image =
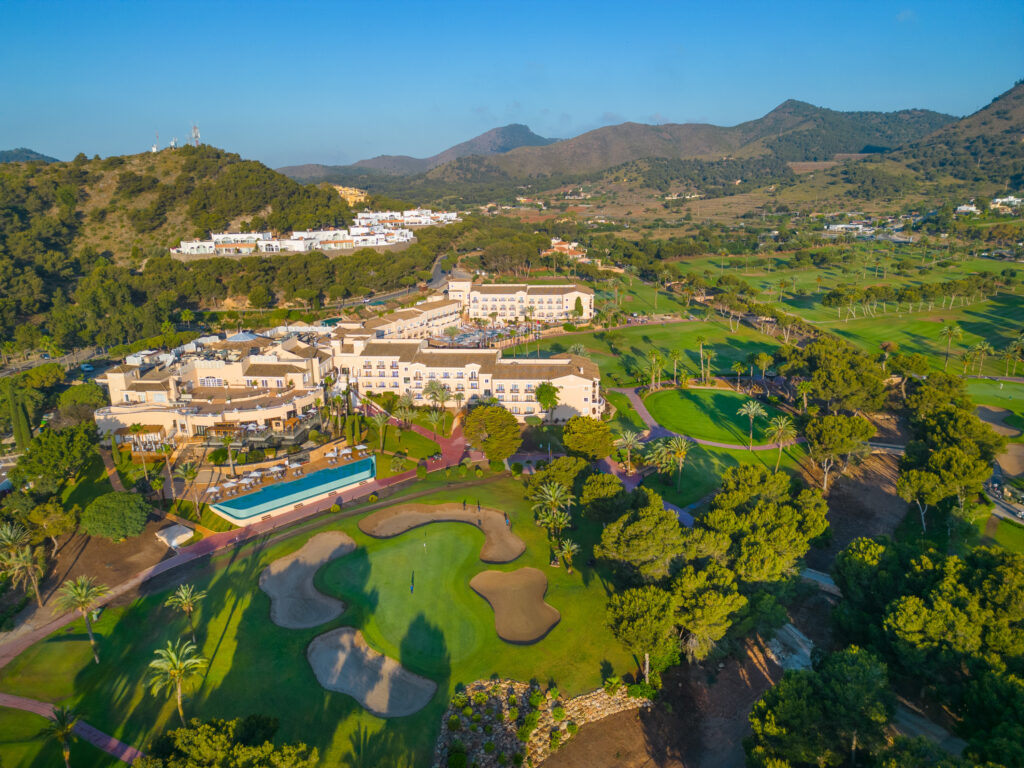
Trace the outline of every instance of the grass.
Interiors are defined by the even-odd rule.
[[[469,501],[506,510],[529,548],[517,562],[495,568],[510,570],[528,565],[544,569],[549,579],[548,601],[562,613],[562,621],[544,640],[532,646],[512,646],[497,639],[489,606],[467,587],[470,576],[488,567],[477,559],[484,536],[473,527],[457,524],[432,525],[389,540],[370,539],[359,532],[354,519],[332,520],[322,527],[346,530],[361,548],[322,570],[317,579],[323,589],[345,600],[350,607],[339,620],[310,630],[284,630],[269,622],[269,600],[256,586],[259,574],[270,562],[301,547],[309,533],[269,546],[257,545],[222,556],[191,575],[190,581],[209,593],[198,612],[199,646],[211,665],[185,699],[188,717],[239,717],[256,711],[280,717],[279,741],[304,741],[319,748],[323,764],[427,765],[444,707],[455,684],[495,674],[523,679],[554,680],[569,696],[596,687],[608,674],[630,672],[635,663],[595,618],[603,615],[608,574],[585,566],[587,554],[601,532],[599,525],[583,521],[572,535],[582,546],[575,574],[547,567],[549,552],[543,531],[535,526],[518,482],[507,479],[479,487],[454,486],[435,491],[426,501]],[[75,706],[94,726],[139,746],[178,721],[171,699],[151,696],[143,683],[153,651],[186,632],[185,617],[163,605],[167,589],[104,611],[96,623],[102,664],[92,664],[82,622],[73,623],[25,652],[0,672],[0,690]],[[313,637],[336,626],[359,626],[373,646],[439,682],[439,692],[424,710],[410,717],[385,720],[369,715],[350,697],[321,689],[305,659],[305,648]],[[7,749],[0,748],[3,765],[20,764]],[[37,753],[24,759],[41,761],[42,742],[34,741]],[[416,570],[416,593],[408,592],[412,570]]]
[[[1022,435],[1008,438],[1010,442],[1024,442],[1024,384],[1009,382],[1004,382],[981,379],[967,380],[967,390],[975,403],[1006,409],[1011,412],[1003,422],[1008,426],[1022,430]]]
[[[978,544],[987,546],[996,545],[1017,553],[1024,553],[1024,526],[1008,519],[991,516],[982,516],[975,524],[978,536]],[[991,526],[990,521],[996,521]]]
[[[171,511],[183,518],[197,523],[216,532],[232,531],[238,527],[216,514],[210,509],[209,505],[204,503],[200,505],[201,509],[201,514],[197,517],[195,513],[195,506],[193,502],[185,499],[180,499],[171,505]]]
[[[604,396],[609,403],[615,407],[616,411],[610,422],[612,430],[620,434],[627,430],[639,433],[645,430],[646,426],[625,394],[611,391],[604,391]]]
[[[734,376],[729,369],[733,362],[746,360],[748,355],[763,352],[772,353],[779,346],[775,341],[753,329],[743,326],[733,333],[729,331],[727,324],[708,320],[637,326],[619,329],[572,334],[544,339],[540,342],[541,358],[565,352],[574,344],[581,344],[590,351],[590,358],[598,365],[604,387],[636,385],[644,362],[652,350],[657,350],[667,359],[672,350],[678,350],[683,354],[677,375],[696,377],[699,371],[699,337],[705,337],[705,351],[712,349],[716,356],[712,364],[713,370],[717,375]],[[666,362],[663,379],[670,382],[672,375],[672,363]],[[536,345],[531,345],[532,354],[536,355]]]
[[[653,393],[645,398],[644,402],[653,417],[663,426],[676,433],[696,438],[746,446],[749,439],[749,418],[737,414],[740,407],[752,398],[741,393],[725,390],[694,390],[672,389]],[[770,419],[782,413],[770,405],[762,404],[768,416],[754,420],[754,444],[760,444],[767,442],[766,432]]]
[[[403,452],[414,459],[422,459],[440,452],[440,447],[438,443],[411,430],[403,430],[400,439],[398,426],[388,425],[385,432],[384,450],[391,452]],[[375,425],[370,424],[365,440],[365,444],[376,450],[380,448],[380,439]]]
[[[51,768],[64,765],[59,744],[54,740],[47,738],[43,732],[48,721],[43,717],[30,713],[12,709],[0,708],[0,750],[5,768]],[[71,764],[77,768],[113,768],[124,764],[81,739],[76,739],[71,746]]]
[[[101,458],[97,453],[89,462],[74,482],[67,485],[61,491],[61,500],[63,505],[68,506],[76,505],[84,510],[92,500],[107,493],[114,492],[106,472],[106,468]]]

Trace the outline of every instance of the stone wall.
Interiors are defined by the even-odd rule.
[[[570,699],[563,699],[555,688],[544,692],[539,686],[507,680],[476,681],[466,687],[462,695],[456,694],[443,717],[433,761],[434,768],[447,768],[451,754],[460,750],[456,744],[460,743],[466,755],[465,765],[486,768],[521,765],[538,766],[557,748],[575,735],[579,727],[623,711],[650,706],[649,700],[627,697],[625,686],[619,686],[612,695],[601,689]],[[519,737],[527,719],[536,719],[536,726],[525,743]]]

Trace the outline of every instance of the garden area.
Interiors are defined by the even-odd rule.
[[[496,674],[521,679],[554,680],[569,696],[598,687],[605,677],[633,669],[634,661],[593,617],[603,614],[608,574],[581,561],[572,573],[548,565],[551,555],[544,530],[536,526],[519,481],[503,479],[481,485],[442,487],[417,502],[465,502],[507,511],[515,534],[526,542],[526,552],[512,563],[488,566],[478,559],[485,536],[472,525],[441,523],[414,529],[390,539],[374,539],[359,531],[357,518],[330,519],[319,530],[342,530],[356,541],[357,550],[325,566],[315,577],[318,589],[345,602],[347,609],[338,619],[307,630],[282,629],[270,621],[270,599],[256,587],[261,572],[271,562],[299,549],[314,532],[241,550],[195,567],[186,580],[208,593],[195,614],[199,650],[211,663],[185,695],[186,717],[241,717],[257,712],[281,718],[280,741],[304,741],[319,748],[323,764],[428,764],[443,710],[455,685]],[[154,651],[189,632],[184,615],[163,605],[174,583],[153,584],[131,603],[108,606],[94,624],[102,663],[94,665],[82,622],[75,622],[22,654],[0,673],[0,690],[72,705],[94,726],[136,746],[178,723],[173,698],[150,695],[145,682]],[[370,646],[438,684],[438,691],[424,709],[408,717],[382,719],[368,713],[351,697],[322,689],[304,655],[314,636],[343,625],[361,629]],[[562,614],[560,622],[535,645],[508,645],[495,635],[495,615],[485,600],[470,589],[468,580],[484,570],[512,571],[528,565],[542,571],[550,582],[545,600]],[[3,765],[46,765],[51,748],[19,722],[12,723],[12,742],[0,744]],[[585,552],[600,538],[600,524],[580,517],[572,534]],[[72,761],[77,766],[108,766],[110,758],[78,745]]]

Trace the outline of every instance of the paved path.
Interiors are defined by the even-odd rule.
[[[626,396],[648,429],[648,434],[644,441],[649,441],[667,437],[680,436],[697,444],[715,448],[737,450],[767,451],[776,450],[780,447],[780,443],[771,443],[755,445],[751,448],[744,444],[735,444],[718,442],[675,433],[660,425],[649,412],[635,388],[612,388],[611,390]],[[804,438],[800,437],[794,440],[781,443],[782,447],[805,442]]]
[[[82,739],[118,759],[126,763],[130,764],[143,755],[139,750],[122,742],[115,738],[98,730],[80,719],[74,727],[75,734]],[[53,718],[54,705],[48,703],[9,694],[0,693],[0,706],[16,709],[33,713],[49,719]]]

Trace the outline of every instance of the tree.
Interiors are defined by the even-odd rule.
[[[755,400],[748,400],[738,410],[737,415],[749,417],[749,429],[748,450],[752,450],[753,432],[753,427],[755,418],[766,418],[767,414],[763,406]]]
[[[796,428],[791,418],[787,416],[782,415],[774,417],[770,422],[767,436],[770,441],[778,444],[778,449],[777,460],[774,471],[778,471],[781,461],[781,456],[784,445],[795,439],[797,433]]]
[[[805,429],[810,458],[819,466],[823,473],[822,490],[827,493],[830,473],[841,462],[840,474],[845,473],[852,457],[868,452],[867,441],[874,436],[876,430],[872,424],[862,417],[835,415],[827,415],[819,419],[809,422]]]
[[[235,441],[235,437],[231,435],[227,435],[221,438],[220,442],[226,452],[226,457],[229,463],[230,472],[232,476],[235,476],[234,457],[232,450],[232,446]]]
[[[639,582],[652,582],[665,578],[678,558],[682,555],[684,548],[683,534],[676,514],[665,508],[660,495],[642,487],[636,490],[636,507],[605,527],[600,542],[594,549],[595,556],[608,561],[626,577]]]
[[[82,515],[82,527],[90,536],[103,536],[113,541],[120,541],[126,538],[139,535],[145,527],[150,507],[143,498],[135,494],[123,492],[112,492],[97,497],[88,505]]]
[[[57,605],[61,610],[70,611],[78,611],[84,620],[94,658],[95,663],[99,665],[99,656],[91,622],[91,612],[109,592],[109,588],[105,585],[97,583],[92,577],[83,575],[63,583],[58,593]]]
[[[453,394],[452,398],[456,405],[457,412],[462,410],[462,404],[465,399],[465,393],[457,391]]]
[[[912,469],[900,474],[896,486],[898,495],[906,502],[914,502],[918,508],[923,532],[927,532],[926,514],[930,506],[940,501],[943,497],[944,491],[937,475],[927,471]]]
[[[532,508],[539,520],[542,513],[546,512],[549,516],[559,511],[567,509],[571,506],[573,499],[571,492],[561,483],[554,481],[548,481],[535,488],[530,495],[530,499],[533,503]]]
[[[802,381],[796,384],[796,393],[802,400],[802,413],[807,413],[807,399],[809,395],[813,393],[814,388],[810,381]]]
[[[383,451],[385,443],[386,433],[387,426],[389,422],[389,415],[381,409],[373,413],[369,420],[375,425],[379,441],[379,450]]]
[[[448,388],[437,379],[431,379],[425,384],[423,392],[424,396],[432,402],[435,408],[440,407],[443,402],[447,400],[450,396]]]
[[[426,419],[435,437],[439,436],[443,433],[446,420],[446,412],[442,410],[440,411],[432,411],[428,413]]]
[[[262,285],[257,285],[248,293],[248,302],[250,307],[260,310],[265,309],[273,305],[274,301],[274,295],[268,288]]]
[[[43,604],[39,588],[39,580],[43,572],[43,568],[39,563],[31,547],[27,545],[16,549],[0,552],[0,572],[8,577],[12,585],[25,587],[25,592],[31,585],[38,605],[41,609]]]
[[[141,424],[135,423],[130,425],[128,429],[130,434],[137,438],[141,434],[145,433],[145,427]],[[148,469],[145,456],[142,454],[142,464],[147,484],[148,482]],[[138,443],[133,443],[133,454],[134,452],[134,445]],[[226,440],[230,440],[230,438],[225,438]]]
[[[678,365],[682,362],[683,356],[682,351],[678,349],[672,349],[669,353],[669,360],[671,361],[673,368],[673,386],[678,386]]]
[[[638,450],[642,447],[642,443],[639,434],[630,430],[624,430],[617,442],[618,447],[626,452],[626,469],[627,473],[632,474],[633,470],[631,460],[633,451]]]
[[[84,423],[59,430],[44,429],[33,439],[11,473],[12,482],[16,484],[31,483],[36,487],[42,486],[56,489],[61,483],[75,478],[96,454],[98,440],[95,423]]]
[[[14,552],[29,544],[32,538],[28,530],[19,523],[12,520],[0,521],[0,552],[9,554]]]
[[[678,435],[656,441],[650,445],[646,459],[663,473],[670,474],[675,471],[677,475],[676,491],[681,488],[682,471],[691,443],[687,438]]]
[[[590,358],[590,350],[584,345],[578,342],[571,345],[568,350],[568,353],[575,356],[586,358]]]
[[[966,503],[969,496],[979,493],[991,474],[991,466],[984,460],[968,453],[962,447],[950,446],[941,449],[932,454],[928,461],[928,470],[935,474],[940,488],[945,489],[945,495],[956,495],[960,517],[967,517]],[[973,523],[975,514],[972,512],[969,521]]]
[[[466,419],[464,432],[467,440],[474,446],[483,451],[490,461],[504,461],[518,450],[522,442],[518,421],[510,412],[498,405],[476,407],[471,411]]]
[[[176,479],[181,479],[185,488],[191,485],[193,494],[193,501],[196,515],[200,515],[200,503],[198,497],[198,489],[195,482],[198,476],[198,469],[194,463],[189,462],[174,469],[173,476]]]
[[[198,605],[207,595],[206,590],[196,590],[192,584],[181,584],[176,589],[165,601],[165,605],[181,610],[187,617],[193,644],[196,644],[195,630],[193,620],[193,615]]]
[[[944,366],[943,370],[947,369],[949,360],[952,342],[955,340],[959,341],[963,336],[963,331],[961,327],[955,324],[949,324],[942,327],[939,332],[939,335],[946,340],[946,349],[945,353]]]
[[[705,359],[704,346],[707,340],[703,335],[699,335],[694,339],[698,345],[699,349],[700,373],[700,379],[702,383],[706,383],[705,368]]]
[[[535,396],[538,403],[542,409],[550,414],[557,406],[559,402],[559,388],[550,382],[543,382],[535,388]]]
[[[72,709],[62,706],[55,706],[53,710],[51,719],[44,731],[47,736],[56,741],[60,745],[62,754],[65,764],[65,768],[70,768],[70,750],[71,744],[75,737],[74,733],[76,725],[80,718]]]
[[[172,645],[169,640],[165,649],[157,649],[154,653],[158,657],[149,663],[150,675],[148,683],[154,695],[163,691],[174,692],[179,717],[183,725],[185,724],[182,699],[183,684],[200,673],[208,665],[208,660],[197,653],[195,643],[179,640]]]
[[[741,393],[741,377],[746,370],[746,366],[743,362],[737,361],[732,364],[731,369],[736,376],[736,391]]]
[[[690,661],[698,661],[706,657],[731,626],[731,616],[747,604],[747,598],[739,593],[735,577],[729,570],[714,562],[710,562],[705,567],[697,569],[690,565],[685,566],[672,580],[672,589],[676,613],[674,623],[679,626],[686,655]]]
[[[317,768],[320,764],[318,751],[300,742],[275,746],[272,740],[280,725],[276,719],[260,715],[251,715],[245,718],[228,721],[217,719],[206,722],[193,719],[188,726],[172,730],[153,740],[146,755],[132,763],[135,768],[232,768],[270,768]]]
[[[561,539],[555,550],[555,555],[566,562],[567,573],[571,574],[574,557],[579,553],[580,549],[579,545],[575,542],[569,539]]]
[[[580,500],[581,507],[586,515],[591,518],[602,522],[618,518],[625,512],[629,505],[630,495],[626,493],[623,483],[614,475],[603,473],[596,473],[585,479]]]
[[[615,439],[611,431],[609,424],[598,419],[586,416],[574,416],[568,420],[563,429],[562,441],[568,451],[585,457],[591,460],[597,460],[609,457],[614,449]]]
[[[57,537],[74,531],[77,527],[78,507],[74,506],[66,508],[55,502],[51,501],[34,507],[27,519],[39,536],[51,539],[55,553],[58,547]]]
[[[636,655],[643,658],[643,668],[645,683],[650,684],[650,655],[665,652],[672,644],[671,634],[673,623],[673,599],[671,593],[653,584],[629,589],[612,595],[607,606],[606,623],[618,641]]]
[[[773,361],[772,356],[764,352],[759,352],[754,359],[754,365],[760,369],[761,373],[761,379],[764,380],[768,368],[772,365]]]

